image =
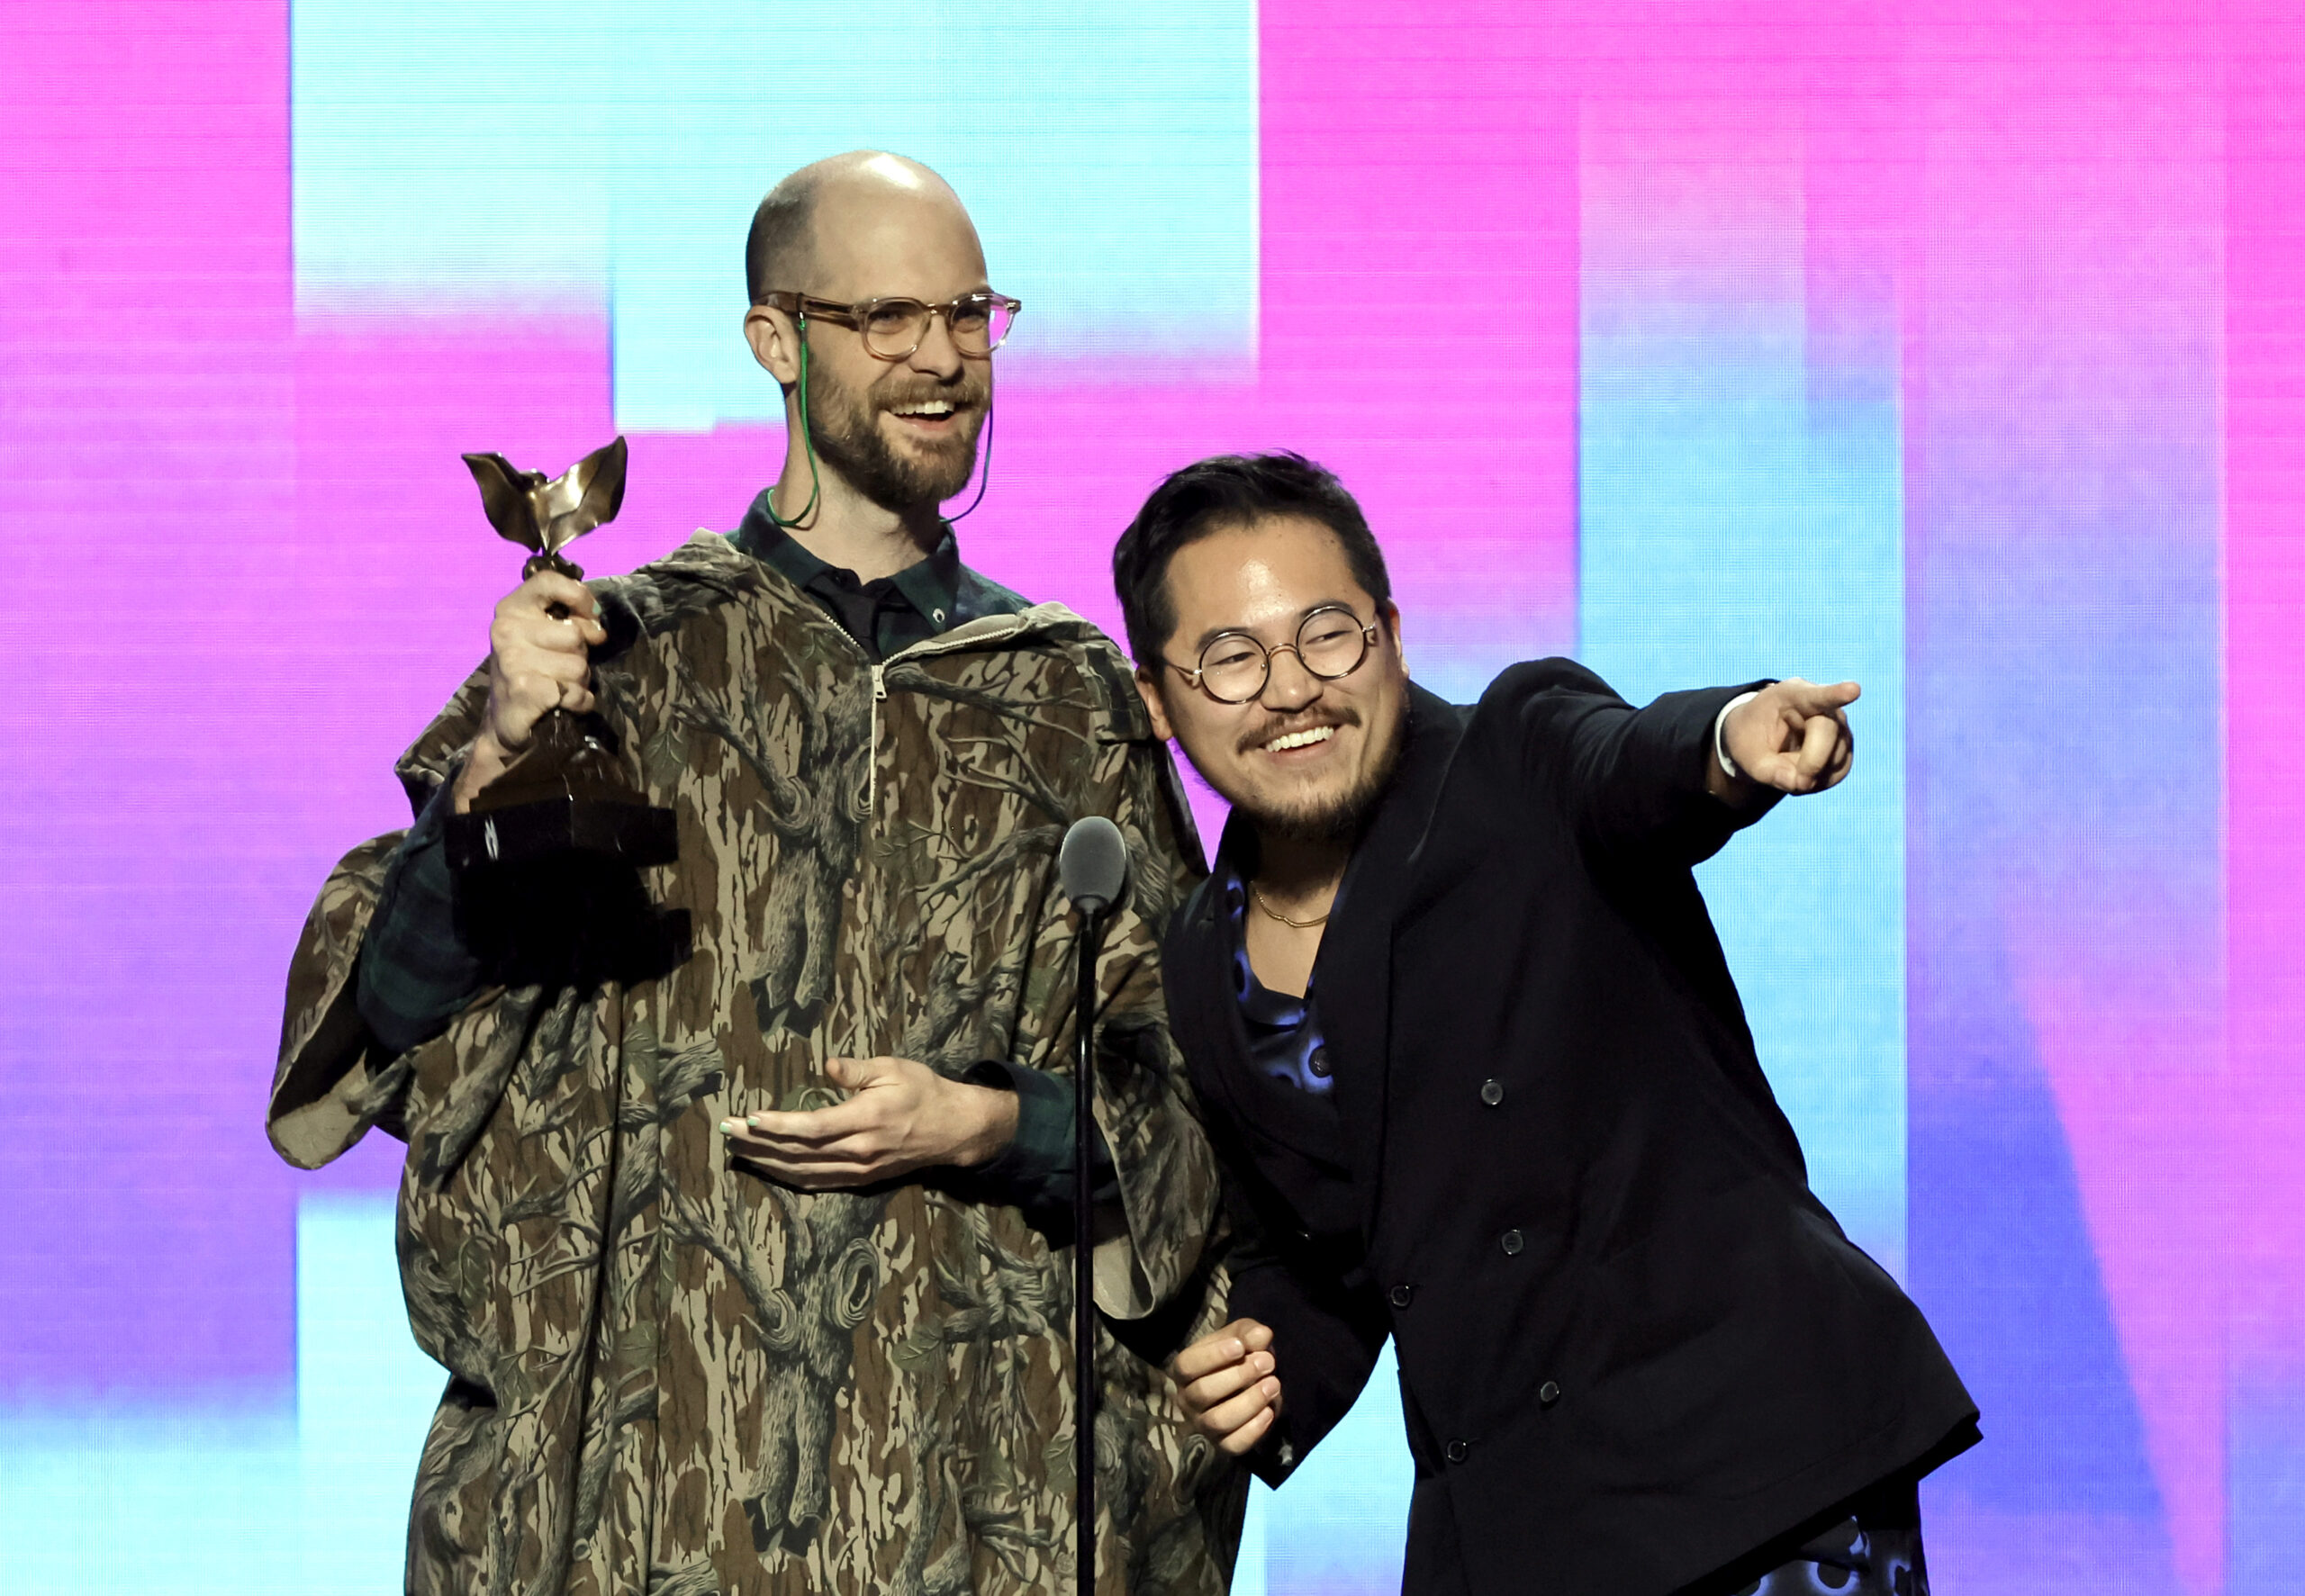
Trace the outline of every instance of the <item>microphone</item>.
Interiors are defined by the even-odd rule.
[[[1091,1183],[1097,951],[1107,913],[1120,901],[1127,883],[1129,862],[1124,834],[1109,818],[1091,815],[1076,821],[1066,831],[1058,853],[1060,888],[1083,917],[1076,982],[1074,1294],[1076,1536],[1076,1588],[1081,1596],[1090,1596],[1095,1585],[1094,1501],[1095,1328]]]
[[[1108,818],[1095,815],[1077,820],[1066,831],[1059,852],[1058,870],[1062,888],[1072,904],[1091,920],[1109,911],[1119,900],[1126,884],[1129,862],[1125,842],[1118,827]]]

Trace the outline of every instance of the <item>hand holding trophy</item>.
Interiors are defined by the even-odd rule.
[[[545,712],[511,765],[472,797],[467,812],[449,817],[445,838],[449,862],[459,870],[483,865],[516,864],[572,853],[598,855],[635,866],[670,863],[678,853],[672,811],[650,805],[618,766],[615,735],[596,710],[579,714],[556,707]],[[556,478],[515,470],[501,455],[479,454],[463,456],[480,489],[486,512],[500,536],[534,551],[522,569],[524,582],[547,569],[580,582],[583,573],[560,552],[568,543],[613,518],[621,504],[628,455],[620,436]],[[554,605],[555,618],[565,618],[565,607]]]

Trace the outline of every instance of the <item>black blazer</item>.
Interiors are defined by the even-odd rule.
[[[1810,1193],[1798,1140],[1774,1100],[1691,869],[1763,811],[1732,812],[1704,788],[1714,717],[1737,688],[1667,695],[1636,712],[1582,666],[1557,658],[1513,667],[1467,712],[1412,687],[1410,744],[1348,868],[1314,974],[1342,1135],[1326,1145],[1264,1113],[1229,982],[1231,936],[1215,886],[1205,883],[1172,920],[1163,957],[1173,1028],[1233,1179],[1241,1231],[1232,1309],[1273,1324],[1287,1411],[1256,1461],[1276,1484],[1351,1404],[1388,1332],[1395,1339],[1419,1485],[1411,1515],[1408,1585],[1487,1592],[1667,1593],[1735,1562],[1879,1481],[1930,1466],[1975,1440],[1975,1408],[1918,1310]],[[1236,820],[1219,853],[1238,861],[1254,840]]]

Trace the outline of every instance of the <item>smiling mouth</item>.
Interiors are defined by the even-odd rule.
[[[949,400],[928,400],[890,408],[890,413],[907,419],[934,423],[950,419],[959,412],[959,407]]]
[[[1314,745],[1332,740],[1335,734],[1335,726],[1324,725],[1282,735],[1263,744],[1262,752],[1275,753]]]

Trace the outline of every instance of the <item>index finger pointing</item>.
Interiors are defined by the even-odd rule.
[[[1836,714],[1858,699],[1863,690],[1854,680],[1828,684],[1819,684],[1794,678],[1780,683],[1787,708],[1804,717]]]

